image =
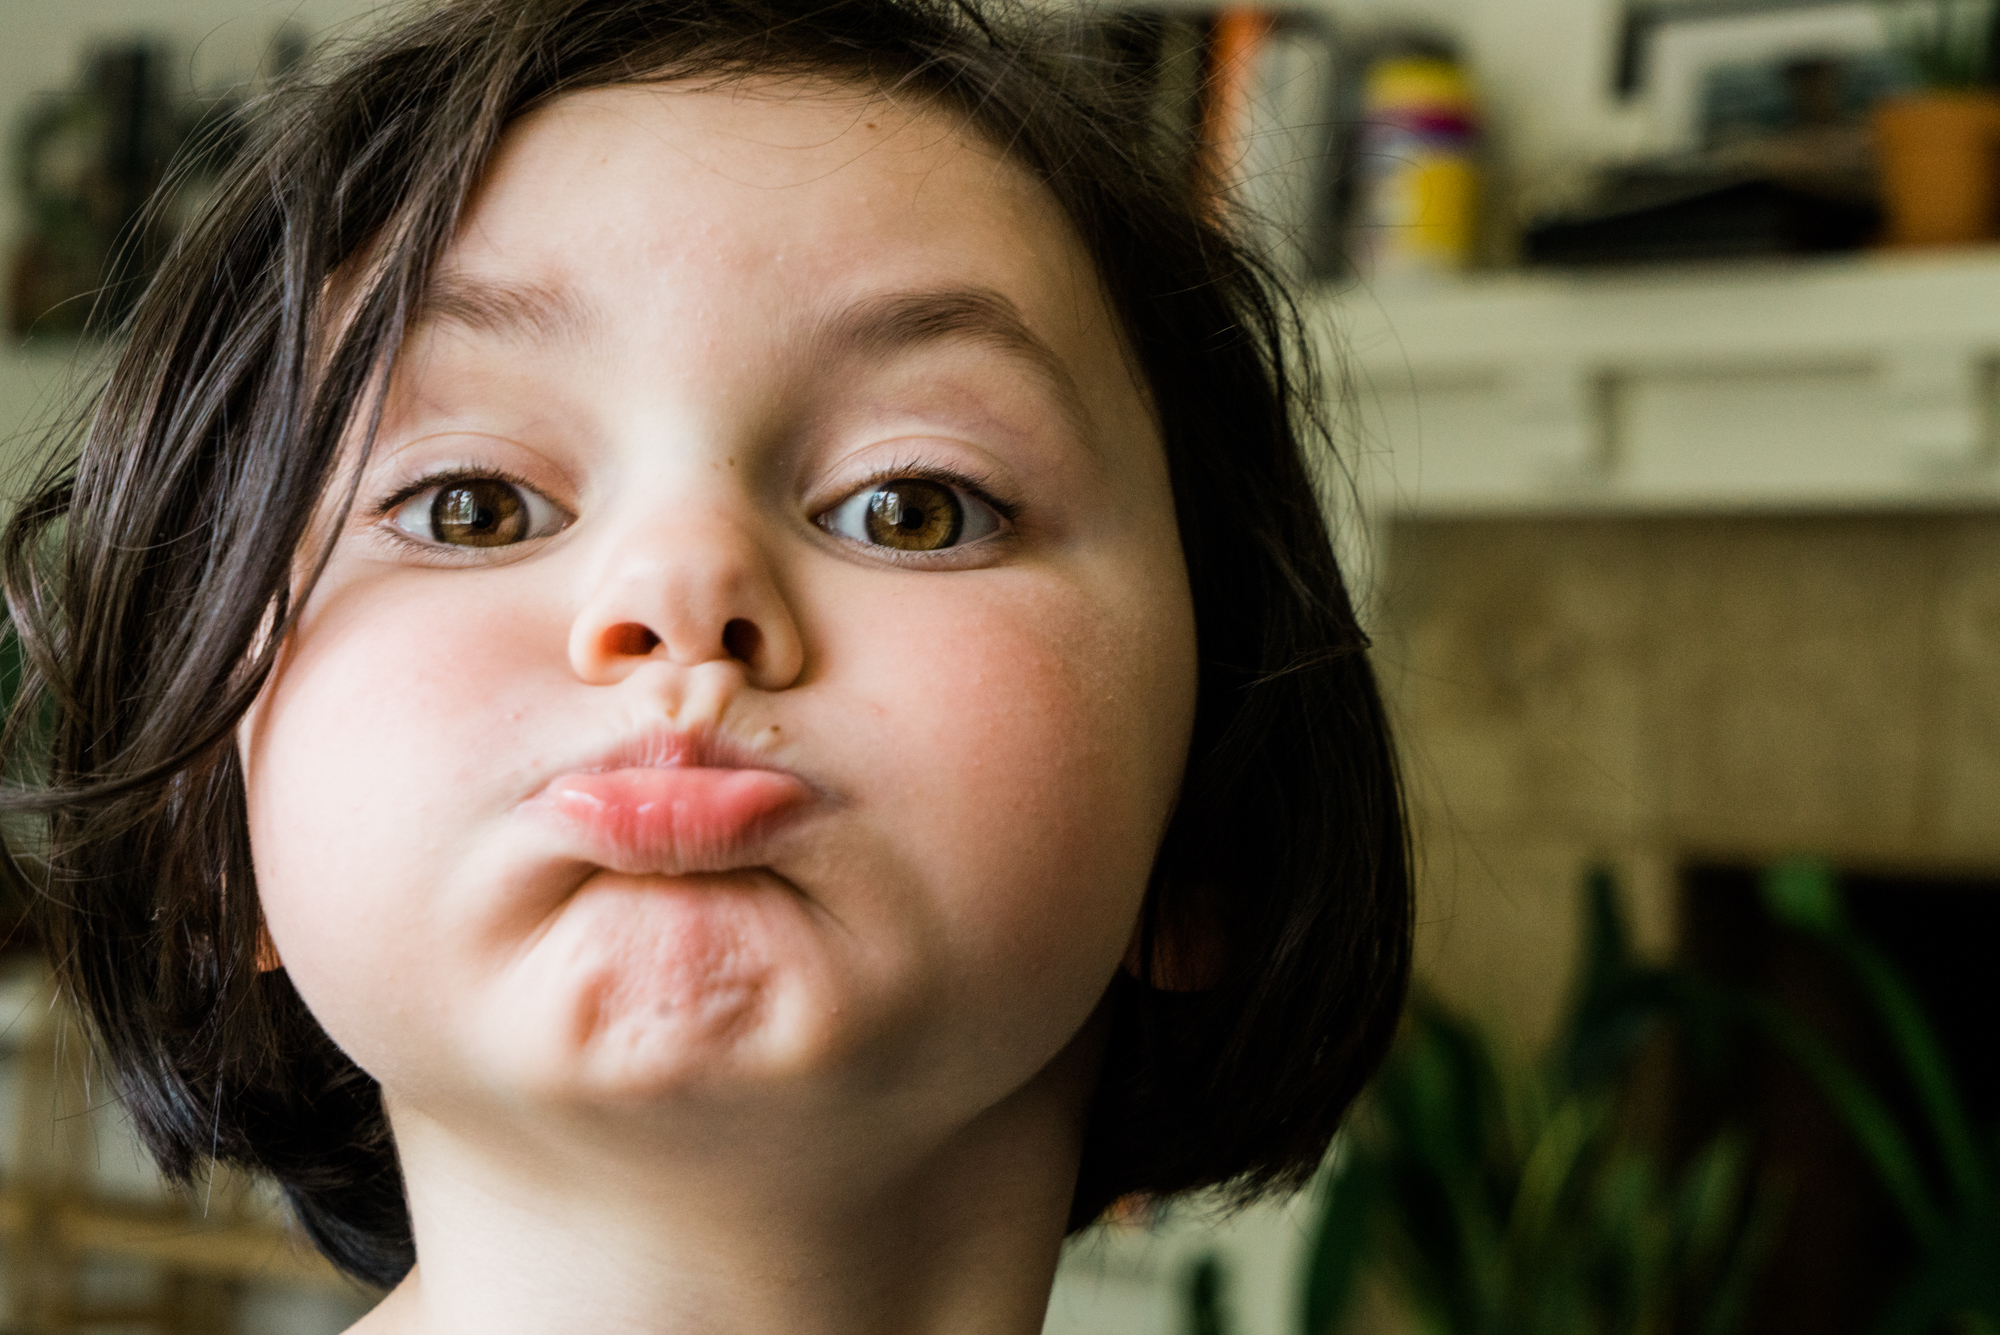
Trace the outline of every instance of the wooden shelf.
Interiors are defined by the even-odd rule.
[[[268,1222],[239,1220],[207,1221],[174,1206],[154,1209],[84,1198],[38,1200],[15,1192],[0,1197],[0,1230],[16,1236],[31,1228],[45,1231],[59,1249],[80,1256],[110,1254],[147,1262],[169,1270],[220,1280],[265,1282],[348,1293],[356,1288],[292,1231]]]
[[[171,1332],[228,1328],[245,1292],[283,1290],[327,1305],[351,1321],[368,1303],[367,1295],[317,1254],[286,1222],[274,1194],[239,1174],[220,1169],[194,1201],[170,1191],[143,1162],[120,1104],[106,1099],[71,1013],[52,1002],[54,988],[40,959],[19,953],[0,962],[0,1062],[9,1098],[0,1107],[9,1152],[0,1184],[0,1252],[8,1277],[0,1329],[32,1335],[64,1335],[107,1322]],[[86,1300],[89,1270],[106,1263],[152,1278],[136,1295],[109,1308]]]

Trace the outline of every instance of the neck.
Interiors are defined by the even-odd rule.
[[[893,1118],[856,1119],[830,1134],[825,1119],[798,1136],[772,1126],[702,1135],[686,1127],[641,1144],[620,1128],[566,1126],[512,1138],[458,1135],[439,1120],[391,1104],[416,1235],[419,1266],[353,1335],[507,1335],[585,1329],[617,1335],[758,1335],[1035,1335],[1040,1331],[1075,1180],[1084,1081],[1065,1068],[1082,1064],[1068,1052],[1036,1080],[967,1124],[922,1143]]]

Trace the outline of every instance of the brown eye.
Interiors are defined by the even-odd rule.
[[[965,491],[942,482],[919,478],[896,478],[871,485],[855,493],[819,518],[821,525],[831,531],[870,545],[906,552],[936,552],[984,537],[1000,528],[999,517],[990,506]]]
[[[507,545],[521,540],[527,533],[527,510],[518,491],[510,484],[494,479],[472,479],[439,488],[429,510],[434,539],[453,545],[489,547]]]
[[[506,547],[561,531],[570,517],[533,490],[501,478],[476,476],[450,480],[422,490],[397,506],[390,518],[395,527],[414,538],[441,545],[476,548]]]
[[[953,545],[963,526],[963,510],[950,489],[933,482],[916,479],[902,479],[879,486],[869,494],[865,520],[870,541],[902,550],[933,551]]]

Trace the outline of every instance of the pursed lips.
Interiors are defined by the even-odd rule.
[[[760,839],[788,817],[801,813],[818,796],[812,787],[791,772],[761,765],[740,749],[701,733],[658,733],[631,739],[591,765],[557,775],[524,807],[562,826],[580,842],[579,853],[609,869],[634,874],[682,875],[733,870],[757,864]]]

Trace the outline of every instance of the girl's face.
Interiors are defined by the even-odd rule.
[[[429,309],[395,371],[358,498],[279,670],[242,733],[262,907],[289,975],[336,1040],[383,1084],[397,1113],[546,1108],[741,1117],[748,1109],[877,1109],[913,1131],[961,1122],[1027,1084],[1079,1033],[1124,954],[1184,764],[1196,688],[1191,605],[1157,430],[1087,256],[1043,188],[946,116],[842,91],[628,87],[571,95],[512,128],[436,279]]]

